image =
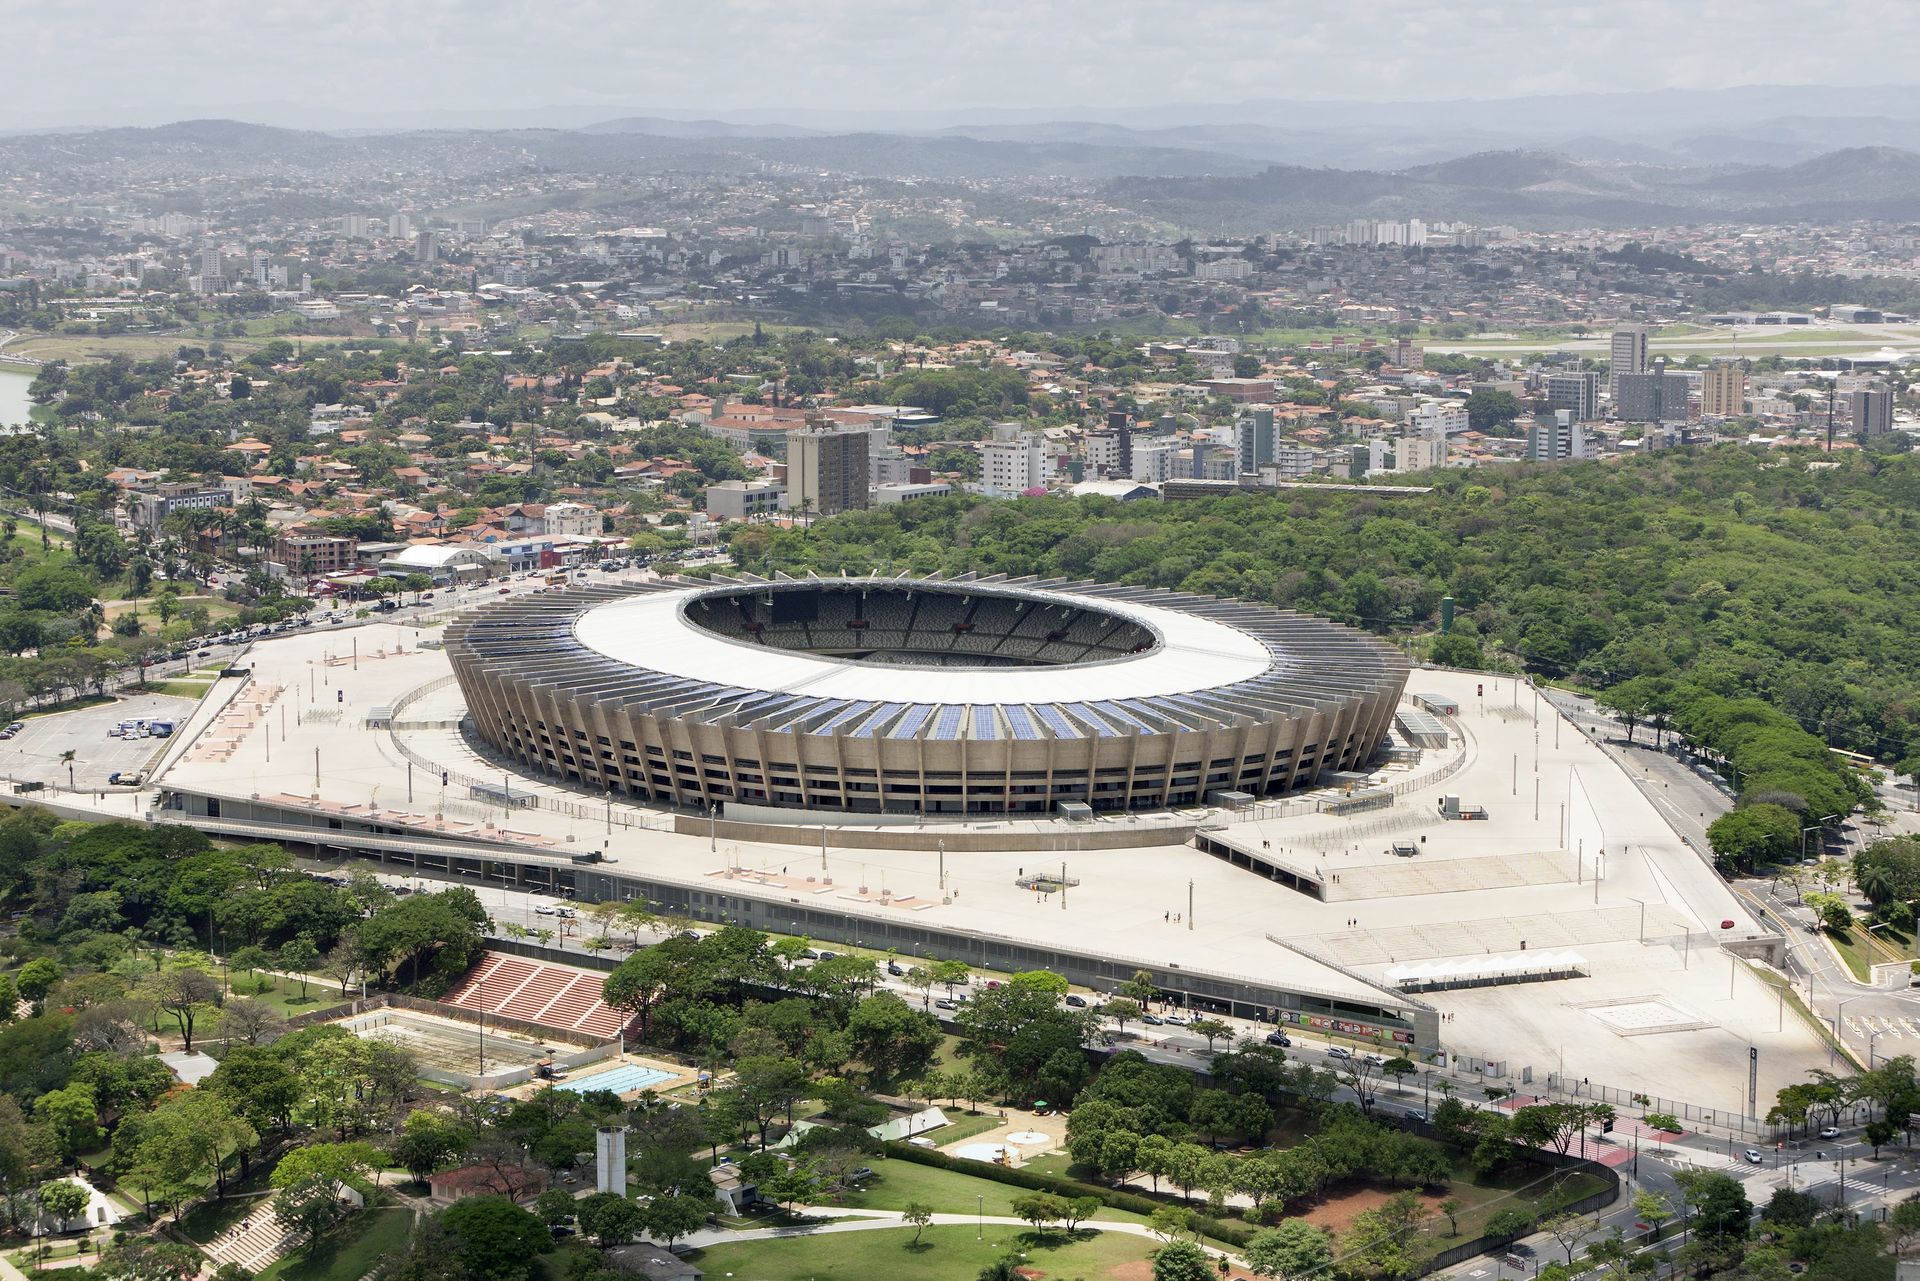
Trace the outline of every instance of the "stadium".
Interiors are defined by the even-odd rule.
[[[1387,736],[1408,668],[1395,649],[1328,621],[1256,605],[1145,588],[1032,578],[857,578],[674,580],[640,586],[581,587],[492,604],[449,625],[445,644],[479,741],[512,762],[587,789],[676,806],[906,814],[1126,812],[1288,792],[1367,765]]]

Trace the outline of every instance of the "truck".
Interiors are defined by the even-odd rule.
[[[175,723],[170,721],[156,720],[149,723],[149,732],[154,737],[165,738],[171,736],[175,728]]]

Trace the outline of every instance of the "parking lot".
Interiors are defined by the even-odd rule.
[[[109,704],[64,713],[26,719],[23,729],[10,741],[0,742],[0,768],[9,782],[24,781],[67,784],[69,767],[60,760],[64,751],[73,750],[72,783],[79,788],[106,788],[112,772],[144,769],[166,744],[168,740],[108,737],[108,730],[121,721],[139,718],[184,721],[195,706],[194,700],[152,694],[131,695]]]

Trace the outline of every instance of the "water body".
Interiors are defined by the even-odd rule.
[[[0,432],[12,432],[20,429],[29,422],[29,414],[32,407],[29,391],[34,375],[30,370],[0,367]]]

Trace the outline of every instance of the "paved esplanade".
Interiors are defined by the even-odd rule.
[[[416,765],[410,800],[407,761],[386,729],[367,727],[367,714],[438,682],[404,709],[397,734],[412,755],[466,775],[501,777],[458,736],[459,694],[431,630],[379,625],[358,630],[356,668],[348,636],[293,636],[255,646],[249,708],[227,711],[216,728],[204,708],[163,786],[234,800],[309,798],[349,820],[377,807],[382,825],[432,827],[434,816],[553,858],[602,848],[607,869],[759,900],[762,926],[779,929],[779,905],[817,899],[873,921],[905,920],[1002,937],[1045,941],[1378,1003],[1387,966],[1575,943],[1587,977],[1424,994],[1446,1016],[1439,1033],[1448,1049],[1531,1069],[1538,1087],[1549,1073],[1730,1110],[1745,1109],[1749,1046],[1758,1047],[1760,1099],[1826,1061],[1825,1051],[1752,971],[1715,944],[1762,933],[1730,892],[1601,750],[1530,691],[1490,678],[1416,670],[1408,692],[1450,695],[1462,706],[1448,747],[1383,772],[1379,782],[1414,785],[1389,808],[1335,820],[1296,800],[1222,818],[1216,835],[1330,877],[1324,902],[1179,843],[1087,851],[1086,835],[1149,822],[1122,818],[1053,825],[1013,820],[968,824],[967,831],[1046,830],[1053,848],[1039,853],[847,848],[816,826],[796,829],[792,844],[712,842],[703,829],[674,833],[665,815],[514,775],[512,792],[574,802],[574,813],[483,804]],[[1016,881],[1064,863],[1075,884],[1065,898],[1018,888]],[[1438,798],[1450,794],[1489,811],[1484,821],[1441,820]],[[725,877],[728,867],[757,870],[760,878]],[[1410,859],[1392,853],[1395,843],[1418,845]]]

